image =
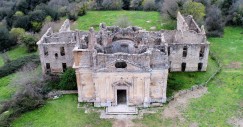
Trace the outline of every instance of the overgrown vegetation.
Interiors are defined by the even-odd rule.
[[[35,55],[30,55],[32,56],[27,56],[19,58],[15,60],[9,62],[4,65],[5,66],[0,67],[0,77],[3,77],[13,73],[20,68],[29,62],[34,62],[39,63],[39,56]]]
[[[46,94],[45,87],[45,83],[42,78],[40,78],[42,74],[41,73],[40,68],[36,69],[37,64],[29,63],[21,69],[11,81],[11,85],[16,87],[16,91],[17,90],[11,99],[7,101],[1,103],[0,114],[0,126],[9,126],[12,120],[13,120],[21,114],[28,111],[35,109],[41,106],[45,103],[44,98],[45,92]]]

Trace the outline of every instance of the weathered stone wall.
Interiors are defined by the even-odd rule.
[[[170,71],[182,71],[182,63],[186,63],[186,67],[185,71],[198,71],[198,64],[201,63],[203,64],[201,71],[206,71],[208,61],[209,45],[210,44],[169,44],[170,50],[169,60],[170,66]],[[205,47],[204,54],[202,58],[199,57],[199,55],[201,47]],[[183,57],[183,47],[187,46],[187,56],[185,57]]]

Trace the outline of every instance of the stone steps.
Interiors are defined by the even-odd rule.
[[[117,105],[119,106],[115,106],[107,107],[106,110],[106,114],[111,115],[134,115],[138,114],[138,109],[135,107],[130,107],[126,105]]]

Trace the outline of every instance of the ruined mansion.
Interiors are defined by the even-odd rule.
[[[77,82],[78,94],[78,102],[93,102],[95,107],[114,107],[120,105],[125,105],[128,107],[148,107],[154,104],[161,104],[166,102],[166,93],[168,73],[180,71],[190,72],[195,71],[206,71],[208,62],[209,46],[203,26],[200,28],[194,20],[192,16],[182,16],[178,11],[177,20],[177,30],[146,31],[138,27],[132,27],[122,28],[115,26],[107,26],[104,24],[100,24],[100,28],[97,33],[92,27],[89,31],[70,30],[70,25],[68,20],[66,20],[59,31],[55,34],[50,27],[42,38],[37,42],[40,56],[43,74],[60,74],[70,67],[75,68]]]

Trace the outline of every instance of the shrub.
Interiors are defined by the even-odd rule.
[[[32,21],[41,22],[45,20],[46,14],[43,10],[36,10],[32,12],[31,11],[29,15],[30,17],[30,21]]]
[[[157,10],[156,6],[155,5],[155,1],[153,0],[144,0],[143,3],[143,10],[146,11],[153,11]]]
[[[37,45],[36,44],[37,40],[34,36],[28,34],[24,35],[21,39],[21,42],[25,44],[27,48],[28,52],[33,52],[37,50]]]
[[[75,70],[71,68],[68,68],[61,76],[60,78],[59,89],[68,90],[76,90],[77,88],[76,77]]]
[[[19,17],[21,16],[24,16],[24,13],[20,11],[15,11],[17,12],[13,15]]]
[[[42,26],[42,22],[33,21],[31,22],[32,30],[35,32],[39,32],[41,30]]]
[[[115,24],[115,25],[120,27],[125,28],[131,25],[131,24],[126,16],[122,15],[124,16],[122,16],[119,18],[118,19]]]
[[[35,55],[30,55],[32,56],[27,56],[19,58],[15,60],[9,62],[4,65],[5,66],[0,67],[0,78],[8,75],[13,73],[24,65],[28,63],[29,62],[33,62],[37,63],[41,62],[39,60],[39,56]]]

